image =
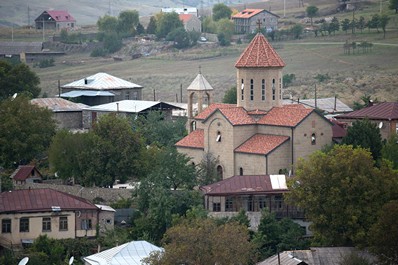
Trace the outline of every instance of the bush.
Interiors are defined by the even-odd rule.
[[[91,52],[90,56],[93,57],[99,57],[107,55],[107,51],[105,49],[101,48],[96,48]]]
[[[54,66],[54,59],[52,58],[48,59],[44,59],[40,61],[37,65],[40,67],[38,68],[45,68]]]
[[[319,82],[322,82],[326,81],[330,79],[330,76],[327,74],[318,74],[313,78],[315,79]]]
[[[230,40],[227,39],[224,33],[219,33],[217,36],[220,46],[229,46],[230,44]]]
[[[113,53],[120,50],[122,47],[122,41],[119,36],[115,33],[108,33],[110,34],[105,34],[103,42],[104,42],[104,49],[109,53]]]
[[[284,75],[283,76],[283,86],[286,87],[290,85],[295,79],[295,77],[296,79],[295,74],[286,74]]]

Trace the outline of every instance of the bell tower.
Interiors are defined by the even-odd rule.
[[[283,75],[282,71],[285,64],[281,58],[266,39],[263,34],[258,33],[253,39],[241,55],[235,65],[237,69],[237,105],[245,108],[247,111],[260,110],[269,111],[273,106],[282,106],[282,79]]]

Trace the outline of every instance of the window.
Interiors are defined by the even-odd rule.
[[[250,195],[247,199],[247,211],[254,211],[254,206],[253,208],[254,204],[253,201],[253,197],[251,196]]]
[[[192,121],[191,126],[191,130],[194,131],[196,130],[196,121]]]
[[[51,218],[49,217],[44,217],[42,220],[42,231],[45,232],[51,231]]]
[[[266,208],[267,207],[266,202],[266,198],[265,196],[261,196],[260,198],[259,196],[258,202],[259,208],[262,209]]]
[[[108,225],[112,224],[112,219],[106,219],[106,224],[110,224]]]
[[[239,170],[241,177],[243,174],[243,168],[241,167],[240,166]]]
[[[221,165],[218,165],[217,168],[217,176],[219,180],[222,180],[223,178],[223,169]]]
[[[67,231],[68,229],[68,220],[66,216],[62,216],[61,218],[60,216],[59,223],[59,230],[62,231]]]
[[[216,142],[221,142],[221,133],[219,130],[217,133]]]
[[[275,206],[276,209],[282,209],[283,204],[283,200],[282,196],[278,195],[277,194],[274,198]]]
[[[29,232],[29,218],[21,218],[20,221],[20,232]]]
[[[265,79],[262,79],[262,90],[261,88],[262,100],[264,101],[266,99],[265,88]]]
[[[227,197],[225,201],[225,211],[233,211],[233,201],[231,197]]]
[[[3,219],[2,222],[2,233],[11,233],[11,219]]]
[[[221,210],[221,203],[213,203],[213,212],[220,212]]]
[[[135,91],[133,93],[133,100],[138,100],[138,93],[139,92]]]
[[[316,136],[314,132],[311,136],[311,143],[312,145],[316,145]]]
[[[85,219],[81,220],[81,229],[84,230],[91,230],[92,228],[92,220],[90,219]]]
[[[275,100],[275,90],[276,92],[275,87],[275,79],[272,79],[272,99]]]
[[[282,98],[282,80],[280,77],[279,81],[279,85],[280,95],[279,94],[281,100]]]
[[[254,98],[254,81],[252,78],[250,81],[250,100],[253,100]]]
[[[242,79],[241,82],[241,100],[244,100],[244,79]]]
[[[125,93],[125,100],[129,100],[130,98],[130,93],[131,92],[127,91]]]

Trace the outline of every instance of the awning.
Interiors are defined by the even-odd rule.
[[[84,96],[90,97],[101,96],[115,96],[114,94],[108,91],[103,91],[85,90],[75,90],[73,91],[72,91],[64,93],[61,94],[60,97],[65,98],[72,98]]]

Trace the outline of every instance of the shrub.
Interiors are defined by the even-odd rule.
[[[91,52],[90,56],[93,57],[99,57],[107,55],[107,51],[103,48],[96,48]]]

